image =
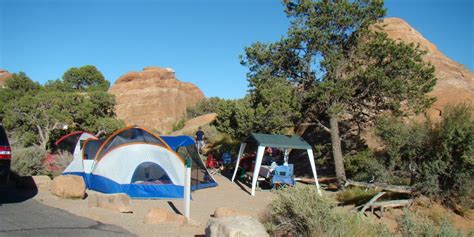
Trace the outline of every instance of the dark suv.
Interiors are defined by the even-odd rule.
[[[0,184],[4,184],[8,182],[10,173],[11,155],[11,151],[8,139],[5,131],[3,127],[2,123],[0,123]]]

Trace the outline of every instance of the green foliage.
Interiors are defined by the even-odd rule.
[[[454,237],[462,237],[464,236],[462,232],[454,228],[451,222],[447,218],[443,218],[440,228],[435,228],[433,221],[412,211],[405,209],[404,211],[404,215],[397,219],[398,226],[398,230],[403,237],[433,236]]]
[[[49,173],[44,167],[42,162],[46,154],[46,150],[38,146],[32,146],[27,148],[23,147],[12,147],[12,160],[11,169],[18,174],[23,176],[42,175],[48,175]]]
[[[346,156],[344,162],[346,170],[348,176],[355,180],[366,182],[370,181],[385,182],[389,180],[389,175],[383,163],[371,151],[365,150],[352,155]]]
[[[436,123],[429,121],[419,124],[415,123],[407,124],[401,120],[390,118],[385,118],[378,122],[376,132],[382,139],[385,145],[383,155],[386,160],[387,168],[393,175],[396,171],[400,175],[409,176],[419,191],[430,197],[441,200],[462,212],[458,207],[469,209],[474,208],[474,189],[471,184],[474,179],[474,107],[466,105],[458,105],[445,108],[442,122]]]
[[[416,161],[418,168],[418,175],[419,184],[417,185],[421,191],[430,196],[439,198],[448,203],[456,203],[465,208],[470,209],[474,208],[474,188],[472,184],[474,177],[474,107],[465,105],[445,108],[443,120],[432,129],[430,136],[430,142],[423,155]]]
[[[250,101],[248,97],[238,100],[224,100],[218,103],[217,110],[218,116],[213,124],[220,132],[229,134],[234,138],[239,139],[248,135],[253,130],[254,112],[250,106]]]
[[[65,73],[64,80],[49,81],[45,87],[33,82],[24,73],[14,74],[13,79],[7,81],[5,88],[0,89],[0,98],[1,102],[0,111],[3,115],[3,121],[8,131],[12,132],[14,137],[22,146],[39,145],[45,150],[51,141],[68,132],[80,130],[94,132],[99,135],[105,135],[123,126],[123,122],[114,118],[114,110],[115,100],[113,96],[107,93],[108,83],[94,66],[86,66],[79,68],[74,68]],[[58,132],[64,125],[68,125],[68,131]]]
[[[243,99],[235,100],[220,101],[217,105],[216,111],[218,115],[215,124],[216,128],[221,132],[230,134],[233,138],[238,139],[246,136],[251,132],[271,133],[284,134],[288,129],[293,127],[295,122],[299,116],[299,111],[295,89],[285,79],[276,79],[260,82],[250,94]]]
[[[96,66],[87,65],[79,68],[74,67],[65,72],[62,78],[65,88],[69,90],[90,91],[98,90],[103,91],[107,91],[110,85],[110,84],[104,77],[101,72],[97,70]]]
[[[277,196],[272,202],[269,207],[268,212],[263,221],[268,230],[272,233],[279,231],[290,233],[296,236],[389,236],[387,229],[383,226],[370,223],[357,214],[338,209],[335,201],[327,197],[322,197],[318,195],[314,187],[306,187],[287,188],[277,191]]]
[[[26,94],[36,94],[39,90],[41,86],[37,83],[32,81],[24,72],[17,73],[12,74],[12,77],[8,78],[5,82],[4,88],[0,90],[0,118],[4,117],[5,110],[7,105],[9,101],[14,101],[20,98]]]
[[[217,112],[217,109],[219,102],[223,101],[223,99],[216,97],[209,97],[211,98],[206,98],[201,101],[196,105],[192,107],[187,108],[186,117],[186,119],[190,119],[193,118],[210,113],[214,113]]]
[[[173,131],[177,131],[181,129],[185,126],[186,118],[184,117],[180,119],[177,123],[173,125],[172,130]]]

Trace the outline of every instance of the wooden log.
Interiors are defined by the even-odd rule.
[[[371,207],[374,202],[385,194],[385,192],[379,192],[378,194],[373,197],[364,205],[360,211],[362,213],[364,213],[367,208]]]
[[[347,180],[345,185],[348,186],[354,186],[370,188],[377,188],[386,191],[394,192],[399,193],[403,193],[410,194],[414,192],[415,188],[411,186],[394,185],[390,185],[383,183],[370,183],[360,182],[349,180]]]

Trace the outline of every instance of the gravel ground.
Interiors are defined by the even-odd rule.
[[[34,199],[46,205],[62,209],[76,215],[81,216],[105,223],[119,226],[139,236],[190,236],[203,235],[208,221],[216,208],[221,207],[230,207],[250,214],[258,218],[270,202],[274,195],[272,192],[258,190],[255,197],[250,196],[250,189],[246,186],[231,182],[226,178],[217,174],[214,178],[220,184],[214,188],[210,188],[196,191],[192,193],[191,210],[191,219],[199,223],[199,225],[179,227],[167,225],[151,225],[142,223],[146,214],[151,207],[159,207],[167,209],[174,212],[179,212],[183,213],[183,204],[182,200],[142,200],[134,199],[131,204],[133,211],[131,214],[119,213],[106,209],[100,208],[88,208],[87,199],[83,200],[75,200],[61,199],[53,195],[46,189],[40,189]],[[94,192],[89,190],[89,194]]]

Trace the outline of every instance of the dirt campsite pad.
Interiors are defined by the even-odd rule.
[[[134,199],[130,202],[134,213],[119,213],[112,210],[101,208],[88,208],[88,199],[78,200],[62,199],[52,195],[46,187],[41,188],[34,199],[46,205],[64,210],[76,215],[92,219],[103,223],[117,225],[139,236],[187,236],[204,235],[206,226],[209,219],[216,209],[220,207],[229,207],[251,215],[257,218],[271,201],[274,196],[273,192],[263,191],[258,191],[254,197],[250,196],[250,189],[246,186],[231,182],[226,178],[219,175],[214,176],[219,185],[214,188],[210,188],[196,191],[192,193],[191,210],[191,219],[198,223],[195,225],[186,225],[181,227],[164,224],[144,224],[145,217],[150,208],[155,207],[162,208],[174,213],[184,213],[182,200],[148,200]],[[89,195],[96,192],[88,190]]]

